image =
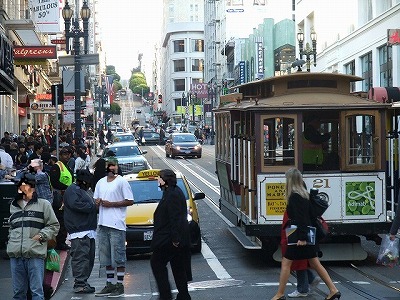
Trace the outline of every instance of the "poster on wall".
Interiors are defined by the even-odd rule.
[[[61,33],[60,22],[60,8],[60,4],[63,0],[29,0],[29,6],[31,17],[35,24],[38,31],[42,33]]]

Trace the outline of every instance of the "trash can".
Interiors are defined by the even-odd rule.
[[[17,192],[17,187],[14,182],[4,181],[0,181],[0,218],[1,222],[0,235],[0,249],[6,249],[6,243],[8,239],[9,225],[8,221],[10,214],[10,202],[14,199]]]

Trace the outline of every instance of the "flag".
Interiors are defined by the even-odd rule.
[[[107,99],[109,104],[112,104],[114,99],[113,82],[113,76],[111,75],[105,75],[103,78],[104,80],[107,93]]]

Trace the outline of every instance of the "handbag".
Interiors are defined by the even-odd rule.
[[[45,264],[46,270],[57,272],[60,272],[60,257],[56,250],[54,249],[50,249],[47,251],[46,266]]]
[[[321,217],[317,217],[315,220],[314,224],[316,229],[316,238],[317,242],[319,242],[326,238],[328,236],[329,232],[329,227],[325,220]]]

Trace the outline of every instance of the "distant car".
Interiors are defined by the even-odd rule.
[[[165,144],[165,149],[166,157],[174,158],[177,156],[187,156],[201,158],[202,154],[202,147],[199,141],[194,134],[190,133],[185,133],[175,132],[170,134]]]
[[[143,145],[152,145],[163,144],[163,142],[160,142],[160,134],[157,132],[150,130],[143,130],[143,134],[144,140],[145,141]]]
[[[118,133],[114,134],[114,143],[117,142],[135,142],[135,138],[133,134],[131,133]]]
[[[136,113],[140,113],[139,114],[142,112],[141,109],[136,109]]]
[[[154,228],[153,219],[154,212],[162,198],[162,191],[158,189],[158,183],[157,178],[159,175],[160,170],[156,169],[142,171],[137,174],[124,176],[128,181],[132,190],[134,198],[134,205],[127,207],[126,222],[126,250],[128,254],[141,254],[151,252],[150,246],[152,241]],[[177,184],[181,189],[187,201],[188,212],[187,219],[189,224],[191,243],[191,248],[193,252],[201,252],[201,238],[199,222],[199,218],[196,205],[195,200],[204,199],[205,195],[201,192],[193,194],[192,190],[183,174],[177,172]]]
[[[118,166],[121,170],[123,175],[137,173],[143,170],[151,169],[151,167],[147,160],[144,156],[147,152],[146,150],[141,150],[136,142],[118,142],[110,145],[105,148],[101,157],[107,160],[109,157],[114,156],[118,159]]]

